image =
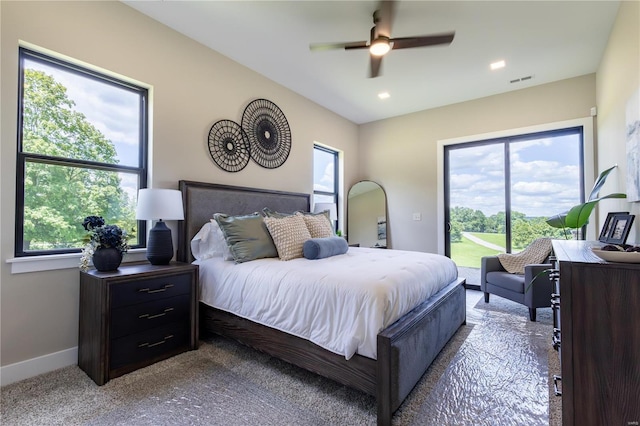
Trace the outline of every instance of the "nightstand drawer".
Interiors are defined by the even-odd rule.
[[[180,322],[178,323],[173,323],[150,330],[116,339],[111,341],[111,351],[110,368],[114,370],[126,365],[130,365],[145,361],[152,360],[165,354],[170,353],[182,347],[187,348],[189,344],[189,322]]]
[[[112,316],[110,334],[111,339],[117,338],[174,322],[181,322],[188,323],[190,319],[191,299],[191,294],[184,294],[175,297],[162,299],[149,302],[119,308],[112,310]]]
[[[122,283],[113,284],[111,290],[111,306],[112,308],[157,300],[191,292],[192,276],[189,274],[179,274],[152,278]]]

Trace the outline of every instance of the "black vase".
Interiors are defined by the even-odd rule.
[[[122,261],[122,253],[118,249],[114,248],[99,248],[94,252],[93,257],[93,263],[96,269],[103,272],[112,271],[117,270],[120,265]]]

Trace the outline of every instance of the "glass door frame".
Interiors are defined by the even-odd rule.
[[[437,227],[438,253],[443,254],[450,253],[450,247],[445,247],[445,241],[448,241],[447,234],[448,216],[445,220],[445,198],[445,186],[444,154],[446,146],[500,139],[544,133],[556,130],[563,130],[574,127],[582,127],[583,178],[581,183],[582,187],[591,187],[595,178],[594,116],[519,128],[503,130],[489,133],[438,140],[437,145]],[[599,215],[597,209],[587,227],[587,235],[597,235]]]

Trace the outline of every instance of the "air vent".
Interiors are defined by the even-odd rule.
[[[531,80],[533,77],[533,75],[529,75],[531,76],[527,76],[511,80],[510,79],[510,83],[514,83],[523,82],[529,80]]]

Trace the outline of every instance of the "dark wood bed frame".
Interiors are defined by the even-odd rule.
[[[390,425],[393,414],[412,390],[439,352],[466,320],[466,307],[464,279],[458,278],[435,295],[418,306],[390,326],[379,333],[377,339],[377,361],[357,354],[347,361],[344,357],[328,351],[308,341],[250,321],[200,303],[200,327],[203,332],[214,333],[232,338],[244,344],[283,360],[376,397],[377,403],[377,421],[379,425]],[[265,206],[278,212],[309,211],[311,197],[306,194],[239,187],[189,181],[179,181],[179,187],[182,193],[185,210],[185,220],[180,223],[178,243],[178,261],[193,262],[190,247],[190,241],[203,225],[212,218],[214,213],[219,212],[235,215],[261,211]]]

